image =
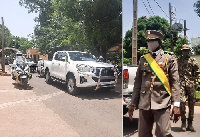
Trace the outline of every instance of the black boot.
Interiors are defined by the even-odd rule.
[[[196,130],[194,128],[192,124],[192,120],[188,120],[188,124],[187,131],[196,132]]]
[[[184,120],[182,120],[181,131],[185,132],[186,130],[186,119]]]

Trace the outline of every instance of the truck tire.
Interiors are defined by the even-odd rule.
[[[45,82],[48,84],[50,84],[52,80],[50,76],[50,72],[48,70],[45,75]]]
[[[76,95],[80,92],[78,88],[76,86],[76,81],[73,75],[69,75],[66,80],[67,92],[72,95]]]

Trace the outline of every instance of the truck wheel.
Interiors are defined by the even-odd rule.
[[[44,81],[48,84],[52,82],[51,81],[50,72],[48,71],[47,70],[45,78],[46,80]]]
[[[71,76],[68,76],[66,81],[67,83],[66,82],[67,86],[67,90],[69,94],[74,95],[78,94],[80,92],[78,88],[76,86],[76,81],[73,75],[69,75]]]

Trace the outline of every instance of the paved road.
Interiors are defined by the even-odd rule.
[[[116,89],[108,91],[104,90],[95,91],[90,89],[81,90],[81,92],[79,95],[73,96],[67,93],[66,92],[65,85],[55,82],[49,85],[45,83],[45,78],[40,78],[35,74],[30,82],[30,85],[35,88],[33,89],[37,96],[43,96],[48,94],[52,95],[53,94],[59,94],[51,98],[43,101],[47,107],[51,108],[55,112],[67,123],[73,127],[81,136],[85,137],[92,136],[90,137],[99,136],[116,136],[114,137],[122,136],[122,117],[121,87],[118,86]]]
[[[107,136],[122,137],[122,111],[121,90],[120,83],[116,89],[109,91],[103,90],[97,91],[89,90],[82,90],[80,94],[81,95],[73,96],[66,93],[65,86],[59,83],[55,82],[51,84],[46,84],[44,78],[41,78],[35,73],[29,83],[28,89],[25,90],[19,86],[12,80],[10,76],[0,76],[0,117],[1,115],[0,124],[0,130],[1,136],[5,136],[14,137],[19,136],[30,137],[40,137],[38,136],[47,137],[45,136],[52,137],[58,136],[60,137],[65,136],[79,137],[77,136],[86,137],[103,137]]]
[[[200,135],[200,106],[195,106],[194,124],[194,126],[196,130],[196,132],[192,132],[188,131],[184,132],[179,131],[181,130],[180,128],[181,124],[181,120],[180,119],[177,123],[173,123],[171,120],[172,131],[172,135],[175,137],[189,137],[187,136],[194,137],[199,137]],[[137,110],[135,111],[134,112],[133,121],[130,121],[128,117],[128,114],[124,115],[123,118],[123,136],[126,137],[138,137],[138,133],[137,129],[138,125],[138,115],[139,117],[138,113],[139,111]],[[154,134],[155,128],[155,127],[154,127],[153,132]],[[187,111],[188,113],[188,110]]]

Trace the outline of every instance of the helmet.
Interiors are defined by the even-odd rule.
[[[187,45],[185,44],[183,45],[181,50],[190,50],[190,47]]]
[[[18,56],[22,56],[22,52],[20,51],[19,51],[15,54]]]

